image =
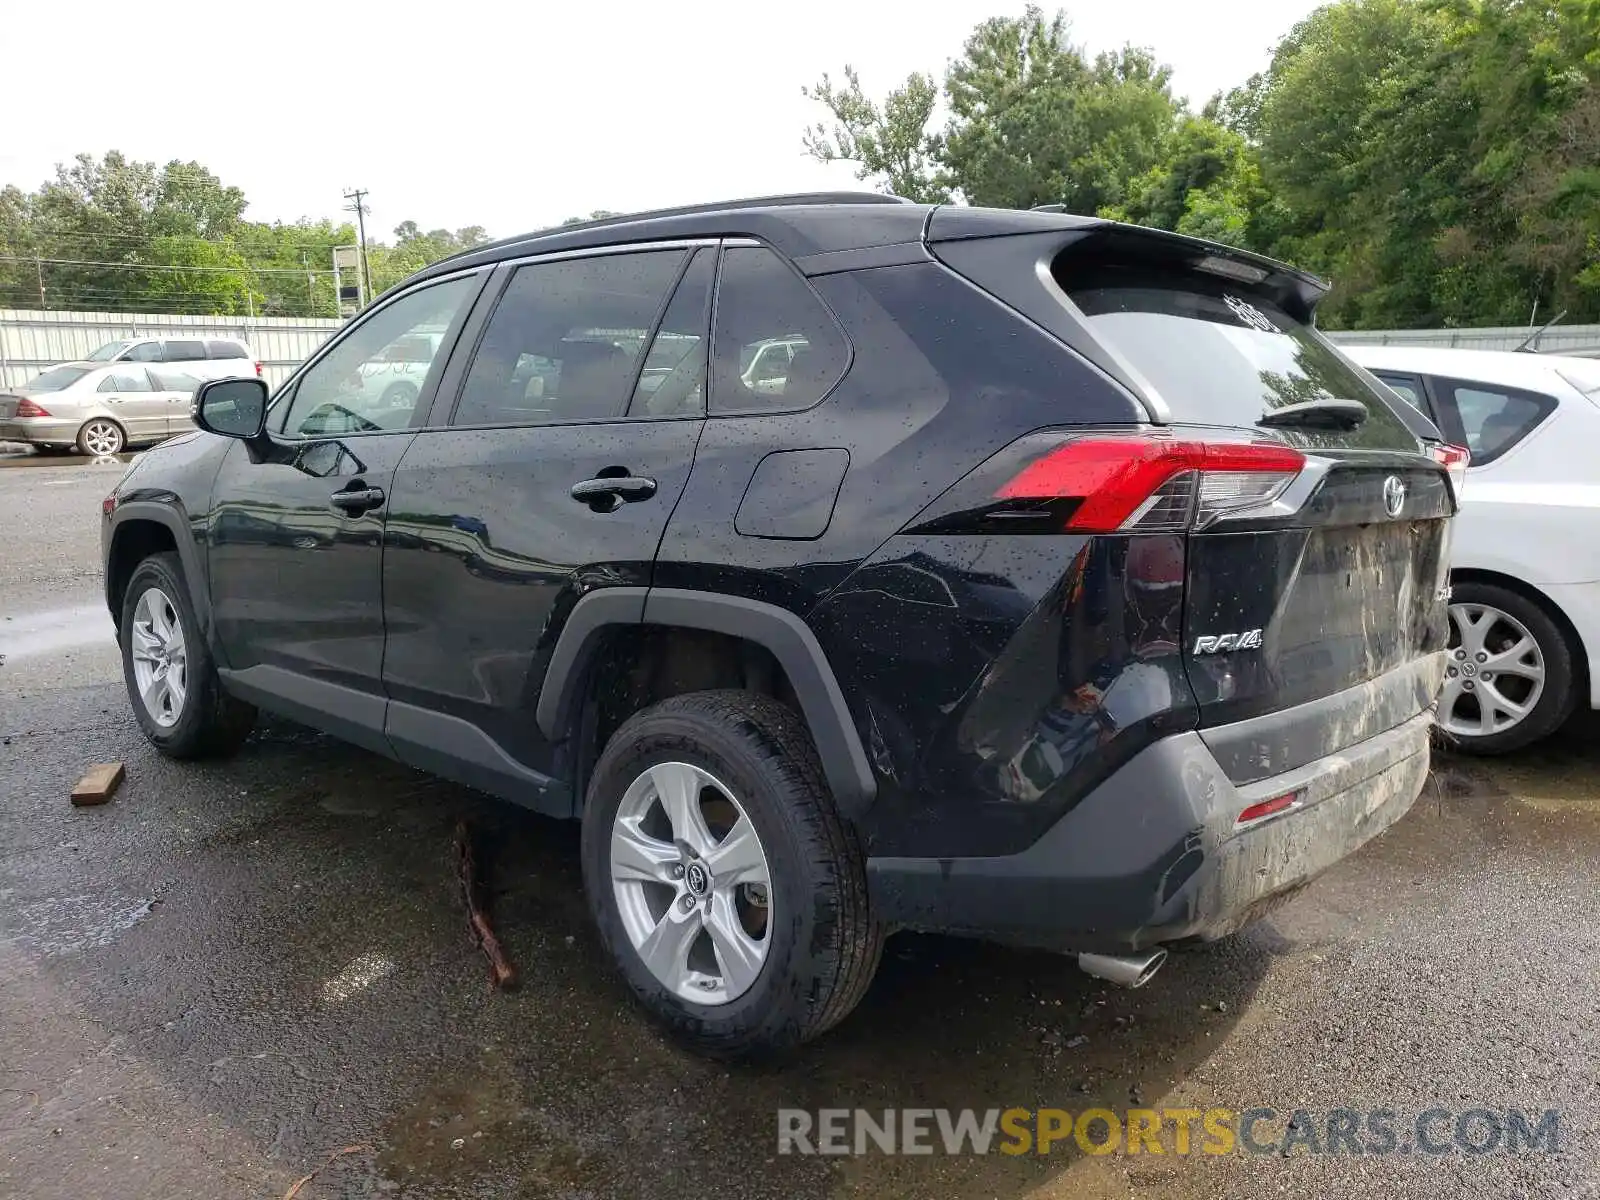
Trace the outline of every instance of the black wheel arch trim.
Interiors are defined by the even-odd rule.
[[[115,622],[120,624],[121,614],[120,598],[112,595],[113,578],[109,568],[112,550],[116,545],[119,531],[133,522],[147,522],[163,526],[171,536],[183,570],[193,609],[203,631],[209,640],[212,627],[212,614],[205,572],[194,536],[183,513],[173,506],[149,500],[119,502],[110,519],[111,528],[105,543],[107,551],[103,565],[103,583],[106,601]]]
[[[581,598],[570,614],[551,658],[535,714],[542,733],[553,741],[562,740],[573,727],[573,717],[582,698],[587,669],[608,625],[640,623],[700,629],[745,639],[769,649],[783,669],[797,697],[837,803],[847,815],[860,816],[876,797],[877,783],[843,693],[817,639],[801,617],[780,607],[743,597],[671,588],[617,588],[600,589]]]

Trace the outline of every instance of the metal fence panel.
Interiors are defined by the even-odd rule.
[[[1328,337],[1339,345],[1386,345],[1514,351],[1535,332],[1531,328],[1519,326],[1421,330],[1362,331],[1328,331]],[[1600,325],[1554,325],[1539,334],[1533,347],[1540,353],[1600,357]]]
[[[263,365],[263,377],[274,387],[344,323],[331,318],[241,317],[0,309],[0,386],[19,386],[47,366],[83,357],[107,341],[134,336],[173,336],[235,338],[243,340]]]

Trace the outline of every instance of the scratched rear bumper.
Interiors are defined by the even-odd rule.
[[[1217,938],[1242,927],[1393,824],[1408,811],[1428,776],[1432,711],[1426,710],[1336,753],[1247,784],[1235,785],[1199,733],[1181,733],[1150,746],[1088,795],[1028,850],[1012,856],[940,859],[874,858],[868,862],[869,881],[879,917],[894,925],[958,933],[1050,949],[1118,953],[1184,940]],[[1296,808],[1238,831],[1233,824],[1239,812],[1251,804],[1291,792],[1299,795]]]

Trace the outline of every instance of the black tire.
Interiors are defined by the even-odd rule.
[[[1445,744],[1456,752],[1485,756],[1510,754],[1548,736],[1566,721],[1578,699],[1574,685],[1577,676],[1575,651],[1563,629],[1543,606],[1519,591],[1493,583],[1470,581],[1453,584],[1451,605],[1482,605],[1497,609],[1518,621],[1534,639],[1544,663],[1545,677],[1542,693],[1529,714],[1508,729],[1484,735],[1470,736],[1440,728]],[[1461,669],[1452,652],[1451,668]]]
[[[867,991],[881,955],[883,930],[870,916],[862,846],[855,830],[838,815],[807,728],[795,712],[767,697],[743,691],[709,691],[673,697],[632,716],[612,736],[593,771],[583,818],[582,863],[585,891],[603,943],[631,989],[655,1021],[694,1050],[719,1059],[763,1057],[789,1050],[842,1022]],[[770,870],[773,912],[794,914],[771,923],[766,961],[748,991],[725,1004],[709,1006],[686,1001],[660,983],[635,950],[622,923],[610,875],[610,844],[614,818],[628,786],[649,767],[663,762],[686,762],[712,773],[734,792],[760,837]]]
[[[109,418],[90,418],[80,429],[76,442],[77,449],[85,455],[96,456],[102,453],[109,455],[120,453],[127,447],[126,433],[119,423]],[[115,432],[115,444],[113,449],[97,452],[89,447],[87,440],[92,428],[106,427]]]
[[[125,682],[134,713],[147,739],[165,756],[182,760],[233,753],[253,730],[257,709],[224,693],[195,614],[178,556],[171,551],[150,556],[136,566],[123,599],[119,631]],[[176,722],[164,727],[151,715],[139,693],[132,654],[135,616],[141,595],[156,587],[168,598],[181,626],[186,657],[186,696]]]

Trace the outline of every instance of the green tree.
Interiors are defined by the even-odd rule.
[[[802,139],[805,150],[820,162],[851,161],[857,164],[857,178],[870,182],[887,193],[923,203],[943,202],[950,194],[938,165],[942,139],[929,129],[940,91],[932,76],[913,72],[902,86],[890,91],[881,107],[864,94],[855,68],[844,66],[845,87],[839,89],[825,73],[817,85],[801,90],[806,97],[825,106],[833,116],[832,128],[821,122],[806,130]]]

